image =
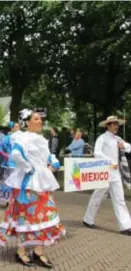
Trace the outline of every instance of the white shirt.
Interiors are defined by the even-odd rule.
[[[19,140],[19,137],[20,139],[22,135],[23,137],[24,133],[20,130],[17,131],[12,133],[11,136],[11,143],[12,145]]]
[[[12,153],[12,158],[15,162],[17,166],[16,168],[6,181],[6,184],[11,187],[19,189],[21,186],[24,177],[26,173],[28,173],[32,168],[32,166],[35,170],[28,183],[26,189],[30,189],[34,191],[40,192],[47,191],[53,191],[59,188],[59,185],[56,180],[53,174],[47,166],[48,162],[48,158],[50,153],[47,140],[41,135],[39,135],[35,133],[27,132],[23,132],[22,136],[17,136],[19,137],[15,138],[15,143],[20,144],[23,149],[28,161],[24,160],[24,159],[21,154],[18,150],[13,150]]]
[[[119,157],[118,146],[118,142],[119,142],[123,143],[125,148],[125,152],[130,153],[131,151],[131,145],[122,140],[121,138],[108,131],[105,132],[105,133],[98,137],[98,139],[96,141],[95,147],[94,154],[96,158],[100,158],[105,159],[111,161],[112,164],[115,165],[119,164]]]
[[[119,163],[119,159],[118,142],[119,142],[123,143],[125,148],[125,152],[129,153],[130,151],[131,153],[131,145],[122,140],[121,138],[108,131],[105,132],[105,133],[98,137],[98,138],[96,141],[94,153],[95,157],[101,159],[105,159],[109,161],[113,165],[118,165]],[[121,175],[119,169],[110,169],[110,181],[118,181],[121,179]]]

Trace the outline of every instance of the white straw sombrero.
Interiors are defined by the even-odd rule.
[[[122,125],[126,123],[126,120],[122,119],[118,119],[118,117],[116,116],[109,116],[106,120],[99,123],[99,127],[101,127],[105,128],[107,124],[111,123],[116,122],[120,125]]]

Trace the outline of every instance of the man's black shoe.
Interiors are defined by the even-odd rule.
[[[131,229],[129,229],[127,230],[121,231],[121,234],[131,236]]]
[[[83,220],[83,225],[88,228],[92,229],[96,229],[96,225],[94,224],[89,224],[84,221]]]

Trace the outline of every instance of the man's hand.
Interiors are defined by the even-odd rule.
[[[120,143],[119,141],[118,146],[120,149],[124,149],[124,145],[121,141]]]
[[[118,168],[118,164],[110,166],[115,170],[119,169]]]

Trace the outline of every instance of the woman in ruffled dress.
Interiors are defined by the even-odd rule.
[[[16,235],[17,239],[18,249],[16,255],[16,260],[22,264],[29,266],[37,264],[46,268],[52,268],[52,263],[47,258],[43,249],[43,246],[48,246],[53,244],[65,234],[65,228],[60,224],[60,220],[52,193],[52,191],[59,189],[59,185],[56,180],[52,172],[52,166],[48,167],[48,163],[50,154],[47,141],[40,133],[42,126],[42,121],[39,114],[25,109],[21,114],[21,119],[26,124],[27,130],[15,143],[12,152],[12,158],[15,162],[17,166],[13,173],[11,175],[6,181],[6,185],[12,188],[11,196],[11,200],[7,210],[6,209],[4,222],[0,226],[0,245],[5,246],[8,236]],[[31,258],[26,250],[27,245],[33,247],[33,254]]]
[[[8,127],[9,131],[7,135],[4,136],[2,140],[2,144],[0,146],[0,151],[3,151],[3,153],[7,154],[7,158],[9,156],[12,150],[12,146],[11,139],[12,135],[16,133],[19,129],[20,131],[20,126],[19,124],[12,121],[10,121],[8,125]],[[5,180],[10,174],[11,172],[12,174],[12,169],[16,168],[14,167],[16,166],[14,161],[10,158],[8,159],[4,159],[2,164],[1,166],[5,169],[5,173],[4,178]]]
[[[12,144],[11,139],[13,135],[13,138],[15,134],[20,131],[20,126],[18,123],[11,121],[8,123],[8,127],[9,131],[8,134],[3,136],[0,146],[0,154],[3,158],[3,160],[1,166],[4,170],[3,179],[0,185],[0,202],[9,204],[8,203],[10,199],[10,193],[11,192],[2,190],[4,186],[5,181],[10,175],[13,171],[16,166],[16,165],[12,158],[10,157],[9,159],[10,154],[12,150]]]

